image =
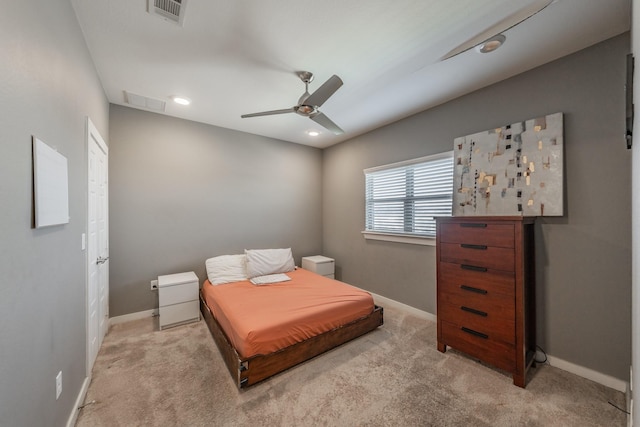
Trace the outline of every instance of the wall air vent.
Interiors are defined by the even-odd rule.
[[[168,21],[174,22],[181,26],[183,25],[186,4],[188,0],[148,0],[148,11],[150,14],[158,16]]]
[[[147,97],[129,92],[124,90],[125,95],[125,99],[126,103],[135,107],[149,110],[159,112],[165,112],[166,106],[166,102],[161,100],[156,99]]]

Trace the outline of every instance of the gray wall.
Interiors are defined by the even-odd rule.
[[[110,112],[110,316],[115,316],[157,308],[157,293],[150,290],[149,282],[161,275],[194,270],[202,282],[205,278],[205,259],[217,255],[240,253],[245,249],[291,247],[298,266],[302,256],[320,254],[322,247],[322,208],[321,151],[313,148],[119,106],[112,105]]]
[[[633,144],[632,169],[632,273],[632,363],[636,367],[633,371],[632,383],[640,384],[640,342],[640,299],[640,178],[640,121],[636,118],[633,125],[633,132],[635,139]],[[632,19],[631,42],[634,58],[640,58],[640,9],[637,2],[632,2]],[[636,415],[630,421],[638,423],[640,411],[640,399],[634,398],[632,407],[626,409]],[[636,83],[634,87],[634,98],[636,105],[640,99],[640,84]],[[634,82],[640,82],[640,67],[635,65],[634,74]]]
[[[624,106],[625,56],[629,51],[629,34],[625,34],[510,79],[325,150],[323,168],[323,244],[324,254],[336,258],[338,277],[345,281],[431,313],[436,313],[435,284],[435,247],[364,240],[360,232],[364,229],[364,168],[375,166],[451,150],[454,138],[550,113],[564,112],[566,202],[564,217],[540,219],[536,227],[538,342],[550,355],[628,381],[630,360],[631,278],[631,179],[630,152],[626,150],[624,139]]]
[[[86,231],[87,194],[87,164],[85,125],[86,115],[90,117],[104,138],[108,139],[108,103],[100,84],[74,13],[68,1],[18,1],[3,3],[0,17],[0,141],[0,424],[8,426],[60,426],[67,422],[86,375],[85,297],[85,252],[81,250],[81,234]],[[70,220],[68,224],[41,229],[33,229],[32,134],[54,147],[68,159]],[[55,377],[60,369],[63,373],[63,390],[59,400],[55,400]]]

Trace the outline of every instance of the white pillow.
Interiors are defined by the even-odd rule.
[[[246,267],[246,257],[243,253],[236,255],[224,255],[211,258],[206,260],[205,264],[209,281],[214,285],[247,280],[248,279]]]
[[[285,249],[245,250],[247,270],[247,274],[249,279],[256,277],[261,276],[279,273],[286,273],[295,269],[295,265],[290,247]]]
[[[255,285],[266,285],[276,283],[280,283],[292,280],[290,277],[283,273],[276,273],[278,274],[273,274],[262,276],[258,276],[250,279],[250,282]]]

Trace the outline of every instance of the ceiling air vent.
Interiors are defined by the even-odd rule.
[[[161,100],[156,99],[147,97],[129,92],[124,90],[125,95],[125,99],[126,103],[136,107],[159,112],[165,112],[166,106],[166,102]]]
[[[166,20],[174,22],[181,26],[183,25],[186,4],[188,0],[148,0],[148,11],[150,14],[160,16]]]

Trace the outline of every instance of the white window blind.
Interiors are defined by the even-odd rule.
[[[436,233],[435,216],[450,216],[452,211],[453,171],[453,151],[440,154],[384,166],[364,170],[366,183],[366,231],[434,237]]]

